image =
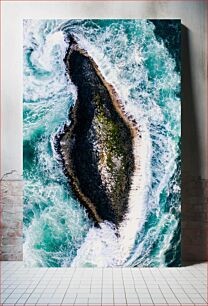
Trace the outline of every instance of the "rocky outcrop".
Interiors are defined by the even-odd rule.
[[[63,133],[58,136],[58,148],[64,167],[65,173],[69,179],[73,191],[78,199],[87,209],[90,215],[94,220],[97,225],[104,220],[108,220],[118,226],[123,219],[128,210],[129,197],[135,165],[133,145],[134,139],[137,132],[133,122],[126,116],[121,103],[112,85],[107,82],[102,75],[93,59],[72,39],[67,53],[65,59],[66,68],[71,80],[77,89],[77,100],[75,105],[70,111],[70,115],[71,122],[70,126],[65,126]]]

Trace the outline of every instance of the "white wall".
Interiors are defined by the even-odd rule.
[[[197,126],[189,130],[196,133],[199,142],[197,151],[200,156],[200,160],[195,170],[192,166],[192,153],[196,161],[199,156],[191,150],[195,150],[196,143],[188,144],[195,138],[188,134],[188,117],[185,118],[185,130],[184,137],[186,137],[184,148],[186,163],[185,169],[188,175],[199,175],[203,178],[208,178],[205,152],[207,141],[207,107],[206,84],[207,86],[205,55],[207,44],[205,38],[205,13],[206,9],[205,2],[201,1],[120,1],[62,1],[3,1],[2,5],[2,33],[1,37],[2,53],[2,83],[1,102],[2,106],[1,113],[1,177],[6,173],[16,170],[7,179],[15,180],[21,178],[22,172],[22,60],[22,20],[25,18],[37,19],[58,18],[66,19],[79,18],[138,18],[165,19],[174,18],[181,19],[182,23],[188,30],[190,60],[190,72],[192,76],[192,80],[190,83],[192,95],[192,112],[194,112],[194,122],[190,121],[190,126],[194,124]],[[189,107],[188,100],[184,106]],[[184,97],[190,97],[186,93]],[[182,110],[186,113],[186,108]]]

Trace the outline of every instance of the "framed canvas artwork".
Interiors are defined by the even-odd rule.
[[[179,266],[181,261],[180,249],[181,175],[181,102],[180,41],[181,25],[180,20],[118,19],[72,19],[68,20],[54,19],[41,20],[25,19],[23,23],[23,93],[24,213],[24,261],[28,266],[41,267],[140,267]]]

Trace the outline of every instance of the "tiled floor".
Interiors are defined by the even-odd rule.
[[[207,264],[200,264],[179,268],[152,268],[96,269],[52,268],[36,268],[30,269],[24,267],[22,262],[1,262],[1,305],[25,305],[45,305],[49,304],[64,305],[146,305],[207,305]]]

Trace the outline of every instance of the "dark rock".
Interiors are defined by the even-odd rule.
[[[70,46],[64,60],[66,65],[67,71],[72,81],[77,88],[78,97],[75,106],[70,111],[69,118],[72,120],[70,126],[65,126],[64,130],[59,139],[57,138],[58,143],[56,147],[61,155],[64,167],[64,171],[69,179],[73,191],[79,200],[87,209],[90,215],[94,220],[97,225],[104,220],[108,220],[118,226],[123,219],[128,209],[128,201],[132,177],[134,169],[133,142],[134,133],[131,123],[121,108],[122,106],[113,87],[104,79],[93,59],[85,51],[80,48],[72,37],[70,40]]]

